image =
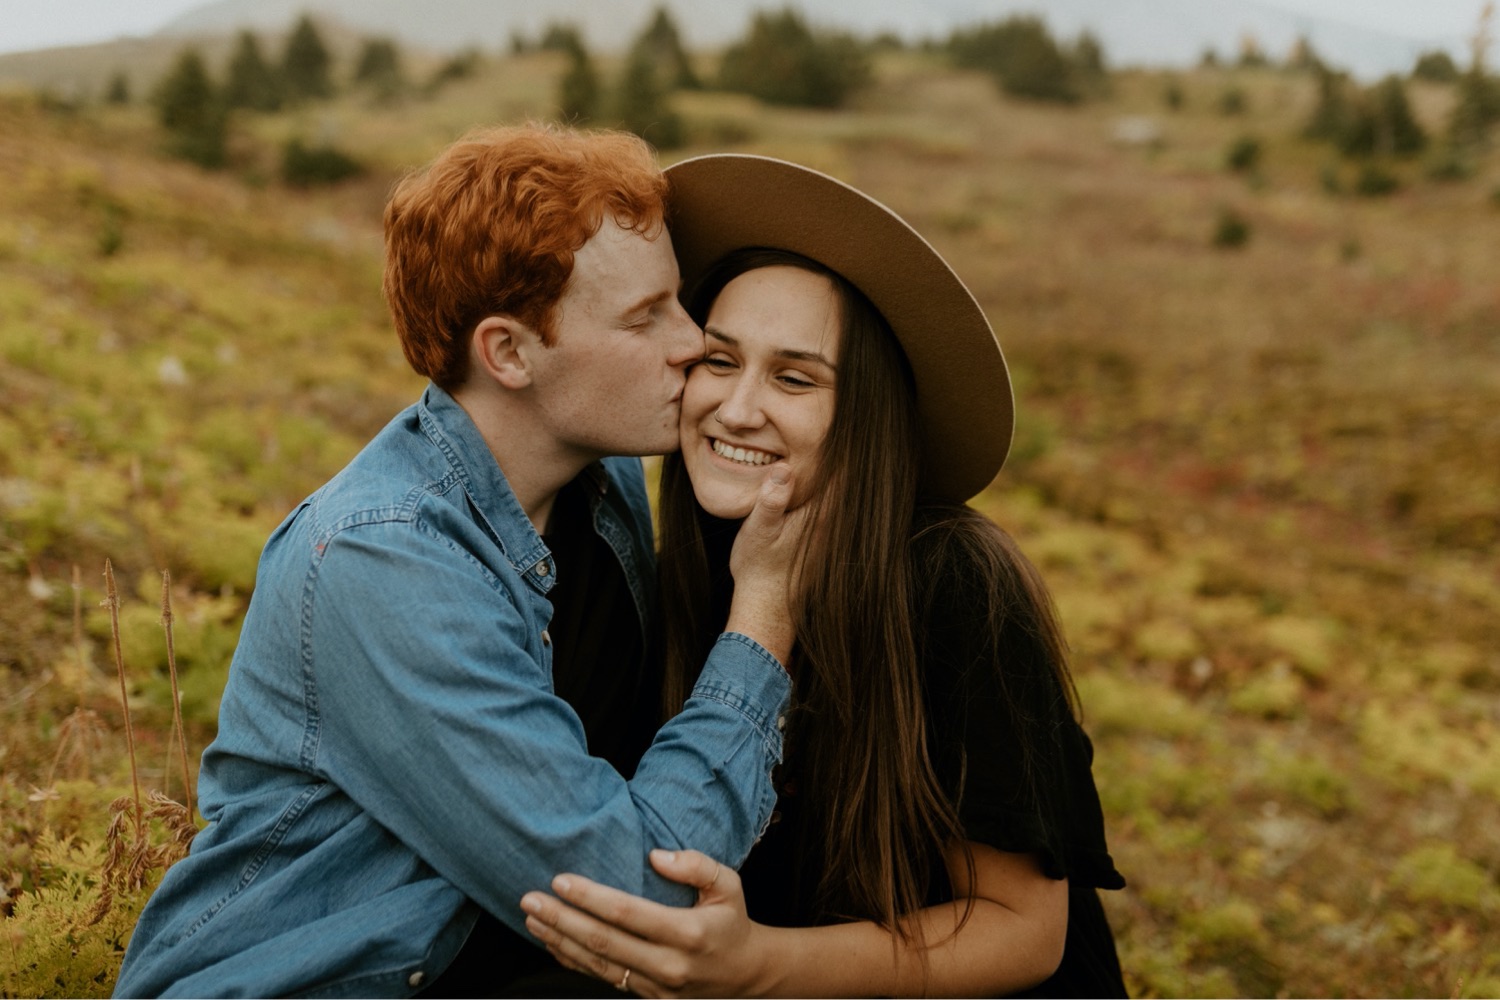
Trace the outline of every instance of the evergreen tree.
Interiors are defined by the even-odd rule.
[[[399,51],[393,40],[386,38],[372,38],[365,41],[357,63],[354,78],[355,84],[370,87],[378,101],[387,102],[398,97],[406,88]]]
[[[1304,137],[1332,143],[1346,156],[1357,158],[1380,156],[1411,156],[1423,150],[1428,142],[1427,135],[1413,114],[1401,78],[1390,76],[1368,89],[1351,93],[1347,77],[1321,66],[1318,70],[1319,97],[1313,113],[1303,130]]]
[[[1341,151],[1351,157],[1388,156],[1411,156],[1423,150],[1427,144],[1427,136],[1413,115],[1401,79],[1394,75],[1386,78],[1361,95],[1354,113],[1348,122],[1339,142]]]
[[[1238,64],[1242,68],[1262,68],[1268,65],[1268,60],[1263,49],[1258,40],[1253,34],[1247,32],[1242,36]]]
[[[1306,36],[1299,36],[1294,43],[1286,62],[1286,68],[1295,72],[1310,72],[1315,71],[1323,65],[1323,60]]]
[[[1079,37],[1074,47],[1073,61],[1079,72],[1086,80],[1099,81],[1107,77],[1108,70],[1102,45],[1092,33],[1085,31]]]
[[[559,85],[559,106],[562,119],[570,123],[584,123],[598,116],[601,94],[600,82],[589,55],[575,31],[572,35],[572,46],[568,51],[570,64]]]
[[[867,82],[871,71],[867,55],[851,35],[813,32],[793,8],[774,13],[756,13],[747,37],[727,48],[720,65],[720,84],[727,90],[748,93],[768,103],[817,107],[836,107],[845,102],[850,93]]]
[[[293,137],[283,148],[282,179],[288,186],[306,188],[316,186],[331,185],[363,173],[365,168],[360,162],[331,146],[308,147],[300,138]]]
[[[106,102],[115,105],[122,105],[130,103],[130,90],[128,78],[123,71],[117,71],[111,78],[106,90],[105,97]]]
[[[311,18],[303,14],[288,39],[282,61],[282,78],[286,95],[292,102],[329,97],[334,91],[331,74],[331,56]]]
[[[471,77],[477,72],[483,61],[483,56],[477,48],[469,48],[449,58],[433,72],[424,86],[424,91],[429,95],[435,94],[448,83]]]
[[[1412,78],[1438,83],[1454,83],[1460,78],[1460,72],[1456,63],[1446,51],[1433,50],[1419,54],[1412,72]]]
[[[983,70],[991,74],[1007,93],[1023,98],[1069,103],[1080,99],[1078,71],[1074,60],[1065,55],[1038,17],[1017,16],[1000,22],[986,24],[952,33],[948,45],[950,55],[958,65]],[[1101,67],[1103,61],[1101,52],[1097,58]]]
[[[263,58],[257,37],[247,30],[239,33],[235,51],[230,61],[224,95],[225,104],[231,108],[244,108],[266,112],[278,110],[281,105],[280,87],[273,71]]]
[[[1318,99],[1313,112],[1302,132],[1305,138],[1323,141],[1339,142],[1347,130],[1353,114],[1347,94],[1347,77],[1320,64],[1317,68]]]
[[[684,48],[675,23],[665,7],[658,7],[650,24],[635,41],[631,57],[640,52],[650,60],[656,74],[658,84],[666,89],[698,89],[701,83]]]
[[[160,83],[154,99],[160,121],[171,137],[170,148],[175,154],[206,167],[218,167],[224,164],[227,132],[227,114],[221,98],[215,91],[199,52],[190,48],[182,51],[173,69]]]
[[[682,144],[682,126],[680,118],[668,105],[666,90],[658,79],[659,64],[654,61],[647,47],[637,45],[628,58],[621,83],[616,95],[616,114],[622,126],[648,140],[659,149],[674,148]]]
[[[545,29],[537,45],[538,51],[554,51],[572,54],[584,49],[582,38],[578,28],[573,24],[562,22],[552,22]]]
[[[1472,63],[1457,81],[1457,98],[1449,124],[1449,134],[1454,144],[1463,147],[1481,147],[1487,144],[1491,131],[1500,120],[1500,82],[1487,72],[1486,61],[1490,40],[1490,28],[1495,6],[1492,2],[1484,6],[1472,45]]]

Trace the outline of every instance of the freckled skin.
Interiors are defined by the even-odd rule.
[[[713,453],[714,442],[757,450],[788,462],[799,493],[813,481],[833,412],[840,331],[839,307],[831,284],[823,277],[797,268],[777,266],[750,271],[731,280],[714,302],[705,325],[707,350],[703,361],[692,368],[682,400],[681,433],[684,461],[698,501],[710,514],[723,518],[743,518],[749,513],[770,464],[752,465]],[[793,506],[806,497],[794,494]]]
[[[555,344],[536,353],[537,383],[546,387],[535,399],[545,429],[558,444],[587,461],[609,455],[661,454],[676,449],[680,398],[686,366],[703,356],[703,335],[678,302],[679,274],[669,235],[663,230],[644,237],[609,220],[576,254],[573,273],[558,306]]]

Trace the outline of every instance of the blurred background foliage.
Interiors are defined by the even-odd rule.
[[[1101,39],[1056,39],[1034,18],[976,25],[921,44],[825,32],[786,10],[764,12],[723,52],[687,52],[664,11],[618,52],[590,52],[566,23],[492,51],[424,53],[387,38],[341,38],[305,18],[280,38],[244,34],[184,52],[158,81],[116,72],[95,99],[14,90],[0,95],[0,748],[0,995],[105,994],[148,883],[95,924],[109,808],[130,782],[100,570],[112,558],[124,590],[120,626],[143,783],[178,795],[169,765],[172,696],[159,608],[160,569],[173,572],[182,707],[195,756],[209,739],[265,535],[422,388],[404,365],[379,295],[381,207],[392,180],[477,123],[545,117],[638,130],[672,158],[721,149],[804,161],[870,191],[910,219],[954,263],[992,319],[1015,373],[1020,423],[1010,465],[976,504],[1013,532],[1052,582],[1070,638],[1113,849],[1131,888],[1106,898],[1133,994],[1496,996],[1500,987],[1500,479],[1500,217],[1500,85],[1487,67],[1423,54],[1409,76],[1358,84],[1304,45],[1282,56],[1255,47],[1178,71],[1111,68]]]

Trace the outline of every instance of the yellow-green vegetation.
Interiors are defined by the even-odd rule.
[[[873,82],[842,112],[792,110],[710,91],[675,94],[687,155],[719,148],[786,156],[835,173],[892,204],[947,254],[991,316],[1016,374],[1020,423],[1012,464],[976,504],[1014,532],[1053,585],[1070,640],[1114,852],[1131,888],[1105,897],[1133,993],[1148,995],[1488,996],[1500,992],[1500,376],[1499,157],[1471,156],[1464,177],[1434,180],[1420,160],[1385,164],[1401,187],[1385,199],[1354,196],[1354,165],[1298,135],[1318,99],[1316,78],[1267,68],[1114,74],[1107,94],[1073,106],[1021,104],[979,71],[956,71],[933,55],[891,50],[875,58]],[[113,801],[131,782],[100,572],[109,556],[121,580],[120,627],[142,784],[179,797],[159,571],[172,570],[182,709],[193,752],[206,743],[264,536],[421,388],[405,367],[379,298],[379,211],[392,178],[477,123],[551,114],[565,58],[538,53],[487,61],[432,99],[374,108],[365,96],[233,120],[229,170],[214,174],[161,157],[162,137],[144,108],[113,106],[62,112],[24,96],[0,98],[0,872],[0,995],[107,993],[131,922],[152,885],[115,887],[105,872]],[[332,133],[368,172],[333,189],[287,189],[269,166],[289,138]],[[1409,83],[1412,112],[1437,136],[1454,97],[1447,84]],[[1226,170],[1224,152],[1249,134],[1257,141],[1253,168]],[[1216,247],[1215,227],[1226,212],[1244,222],[1243,240]],[[149,846],[180,836],[181,817],[150,820]],[[116,896],[107,916],[88,924],[106,887]]]

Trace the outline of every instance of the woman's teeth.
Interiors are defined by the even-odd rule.
[[[714,438],[712,445],[714,452],[722,457],[741,463],[757,466],[769,464],[777,460],[776,455],[751,449],[732,446]]]

